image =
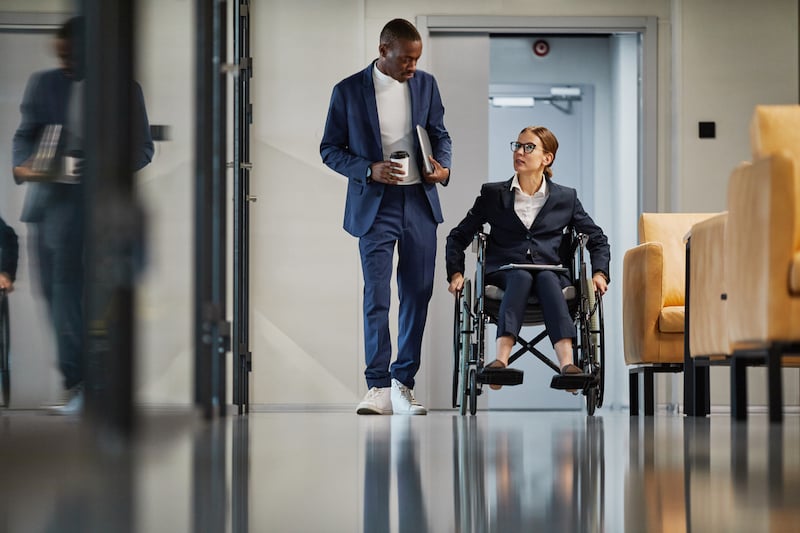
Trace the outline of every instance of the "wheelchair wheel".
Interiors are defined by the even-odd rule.
[[[471,415],[475,415],[477,410],[477,398],[479,393],[477,385],[477,369],[471,368],[469,372],[469,410]]]
[[[598,395],[596,387],[590,387],[585,391],[587,415],[589,416],[593,416],[598,405]]]
[[[597,389],[598,399],[597,406],[602,408],[604,396],[604,380],[605,358],[605,342],[604,323],[602,301],[602,297],[598,295],[596,315],[599,329],[597,333],[597,341],[595,353],[595,362],[598,368],[598,382]]]
[[[459,292],[455,298],[454,320],[453,343],[453,367],[452,390],[452,408],[456,409],[459,405],[459,378],[461,350],[461,332],[463,328],[461,312],[462,297],[462,293]]]
[[[594,376],[594,383],[583,392],[586,398],[587,415],[592,416],[597,407],[602,407],[604,383],[604,334],[602,312],[602,297],[596,293],[591,279],[587,276],[582,276],[583,307],[581,311],[581,368],[588,374]]]
[[[462,299],[460,312],[461,316],[460,357],[459,366],[461,386],[460,387],[460,411],[461,415],[465,415],[470,394],[469,385],[469,366],[471,351],[471,334],[472,330],[471,317],[471,303],[472,299],[471,284],[471,280],[465,280],[462,292]]]
[[[2,398],[4,407],[10,406],[10,375],[9,352],[10,339],[8,303],[4,290],[0,294],[0,386],[2,386]]]

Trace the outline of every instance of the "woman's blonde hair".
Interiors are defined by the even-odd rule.
[[[543,151],[552,155],[552,159],[550,163],[544,170],[544,176],[549,179],[552,178],[553,173],[551,168],[550,168],[555,160],[558,147],[558,141],[554,134],[548,129],[542,126],[528,126],[521,131],[520,134],[527,132],[537,136],[541,142],[541,147]]]

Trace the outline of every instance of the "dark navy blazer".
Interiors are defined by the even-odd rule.
[[[332,169],[348,178],[348,184],[343,226],[345,230],[357,237],[363,236],[372,225],[380,204],[385,184],[367,180],[367,169],[374,162],[384,160],[373,78],[374,61],[370,66],[338,83],[333,90],[320,149],[323,162]],[[438,86],[433,76],[418,69],[408,82],[411,100],[412,126],[421,125],[428,131],[434,157],[444,168],[451,168],[451,140],[443,122],[444,111]],[[443,220],[436,185],[423,180],[423,185],[435,220],[440,224]],[[421,151],[415,134],[414,138],[418,162],[422,165]]]
[[[563,232],[568,226],[589,237],[587,247],[589,251],[593,272],[601,271],[608,277],[609,273],[610,251],[607,238],[601,229],[583,209],[575,190],[548,180],[548,198],[529,229],[525,226],[514,211],[514,191],[510,189],[513,178],[503,182],[486,183],[482,186],[480,194],[464,219],[448,234],[446,248],[446,264],[448,281],[454,273],[464,273],[465,265],[464,250],[472,241],[476,233],[482,230],[484,224],[488,223],[491,227],[487,242],[486,261],[486,273],[496,271],[500,266],[510,263],[539,264],[560,264],[559,250]]]
[[[0,272],[5,272],[13,280],[15,279],[18,261],[18,239],[16,234],[12,228],[6,224],[4,220],[0,217]]]

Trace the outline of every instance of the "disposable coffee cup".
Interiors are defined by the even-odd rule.
[[[81,158],[70,156],[64,156],[64,174],[69,177],[75,177],[79,176],[79,171],[81,160]]]
[[[406,177],[408,174],[409,160],[409,156],[408,152],[404,151],[396,151],[390,154],[390,161],[394,163],[398,163],[402,165],[402,169],[393,173],[394,176],[399,177]]]

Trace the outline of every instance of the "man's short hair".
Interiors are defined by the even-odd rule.
[[[390,44],[396,40],[400,39],[408,41],[422,41],[421,37],[418,31],[412,23],[404,19],[397,18],[390,21],[385,25],[380,35],[380,44]]]

